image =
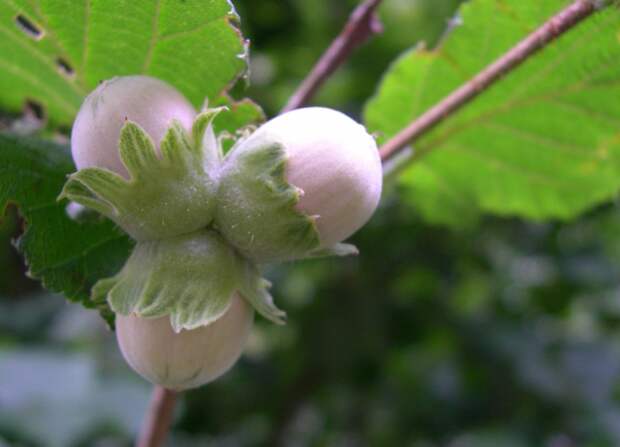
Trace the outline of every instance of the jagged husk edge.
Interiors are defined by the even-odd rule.
[[[324,256],[344,256],[358,253],[354,247],[344,244],[324,249],[320,247],[319,234],[316,225],[317,216],[307,216],[296,208],[304,191],[286,182],[287,155],[284,146],[276,142],[250,138],[244,140],[234,147],[225,159],[221,173],[215,222],[218,229],[230,243],[234,245],[243,255],[258,263],[265,263]]]
[[[238,291],[261,315],[276,323],[284,323],[285,313],[276,307],[268,290],[269,283],[261,278],[257,268],[241,257],[214,231],[203,230],[192,234],[160,241],[139,242],[121,271],[113,277],[101,280],[92,289],[92,300],[97,303],[106,298],[113,312],[125,315],[133,314],[146,318],[155,318],[169,315],[172,327],[177,333],[183,329],[189,330],[210,324],[223,316],[230,307],[233,294]]]
[[[129,180],[104,168],[84,168],[69,177],[58,199],[68,199],[98,211],[114,221],[136,240],[161,239],[195,231],[208,225],[212,220],[215,206],[217,186],[213,176],[222,160],[221,148],[213,132],[212,121],[223,108],[205,110],[195,118],[191,133],[187,132],[179,122],[173,121],[160,144],[161,157],[157,153],[151,137],[137,124],[127,120],[120,133],[119,148],[121,160],[130,175]]]

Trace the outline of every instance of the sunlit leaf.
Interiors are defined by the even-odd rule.
[[[598,203],[614,197],[620,185],[620,55],[620,12],[613,6],[594,15],[543,50],[415,144],[415,151],[423,155],[402,174],[403,199],[417,207],[429,221],[458,225],[468,221],[481,211],[541,220],[552,218],[569,219]],[[371,130],[381,133],[383,142],[469,79],[568,4],[567,0],[531,1],[474,0],[462,6],[462,22],[436,51],[419,48],[406,52],[389,70],[376,96],[366,107],[366,120]]]
[[[99,82],[114,76],[134,74],[147,74],[167,81],[180,90],[198,108],[206,97],[217,98],[246,70],[246,45],[236,26],[238,18],[230,2],[223,0],[118,0],[100,1],[78,0],[5,0],[0,5],[0,109],[18,112],[26,101],[33,101],[43,106],[51,124],[70,125],[85,95],[95,88]]]

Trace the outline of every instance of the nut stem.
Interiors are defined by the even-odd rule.
[[[172,418],[178,393],[155,385],[152,397],[141,432],[136,443],[136,447],[159,447],[163,446],[168,433]]]

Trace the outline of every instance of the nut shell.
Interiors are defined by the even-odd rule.
[[[148,76],[127,76],[114,78],[103,82],[86,98],[79,111],[73,126],[71,138],[72,155],[77,168],[94,167],[106,168],[127,178],[128,174],[120,159],[118,146],[121,128],[128,119],[141,126],[153,140],[157,148],[160,141],[173,120],[178,120],[187,130],[191,129],[196,112],[194,108],[181,93],[165,82]]]
[[[375,140],[364,127],[342,113],[328,108],[312,107],[293,111],[272,120],[264,125],[259,131],[272,134],[274,139],[282,141],[287,150],[288,159],[286,179],[304,192],[297,206],[300,211],[309,216],[318,216],[316,223],[322,248],[327,248],[345,240],[362,227],[370,218],[378,206],[382,189],[382,166]]]
[[[269,121],[232,149],[227,156],[219,177],[218,207],[215,218],[216,225],[225,238],[247,257],[259,263],[277,262],[327,254],[345,255],[355,252],[351,248],[338,245],[364,225],[371,217],[379,203],[383,179],[382,166],[375,140],[362,126],[341,112],[325,108],[311,107],[288,112]]]
[[[238,294],[232,298],[230,308],[221,318],[206,326],[197,329],[175,333],[172,329],[169,316],[152,319],[141,318],[134,315],[126,316],[118,314],[116,318],[116,331],[118,344],[127,363],[138,373],[150,382],[174,390],[183,390],[197,387],[217,379],[235,364],[243,350],[252,326],[254,311]]]

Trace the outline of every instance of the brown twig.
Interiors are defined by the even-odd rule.
[[[155,386],[153,392],[152,398],[146,415],[142,430],[136,443],[136,447],[161,447],[166,439],[172,419],[177,396],[177,393],[159,386]]]
[[[560,12],[465,84],[460,87],[436,105],[423,114],[381,147],[380,152],[382,160],[387,160],[433,128],[472,100],[505,75],[517,67],[527,59],[592,14],[599,7],[603,5],[599,0],[576,0]]]
[[[282,110],[281,113],[293,110],[306,104],[319,88],[340,65],[348,58],[352,51],[363,44],[373,35],[381,32],[383,28],[376,12],[382,0],[366,0],[354,10],[343,30],[327,49]]]

